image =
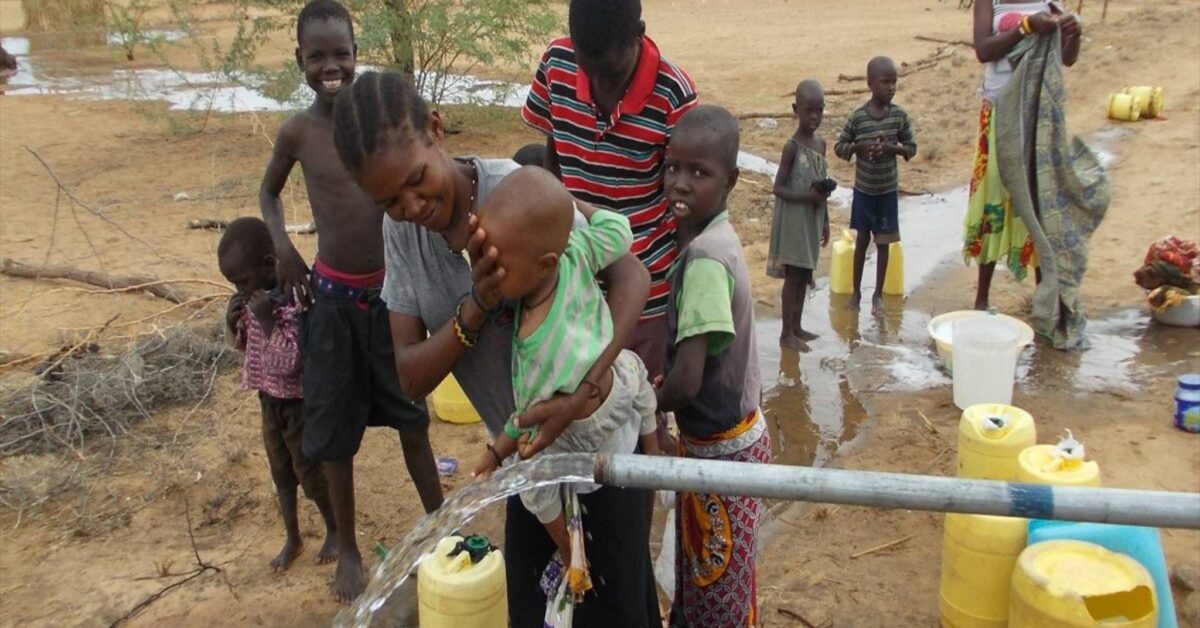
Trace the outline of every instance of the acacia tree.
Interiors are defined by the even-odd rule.
[[[548,0],[348,0],[345,4],[355,18],[360,61],[409,74],[424,97],[437,106],[454,84],[455,74],[469,74],[480,66],[499,66],[527,62],[534,45],[543,43],[561,28],[561,17]],[[237,0],[236,10],[242,21],[235,40],[227,49],[238,52],[238,68],[229,68],[229,63],[221,63],[224,70],[246,70],[257,49],[269,36],[271,31],[295,28],[295,18],[306,0]],[[284,71],[271,77],[278,93],[286,93],[286,83],[294,88],[301,80],[292,62]]]

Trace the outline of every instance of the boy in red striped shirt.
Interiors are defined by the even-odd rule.
[[[640,0],[571,0],[569,11],[570,37],[553,41],[542,57],[521,116],[526,123],[548,135],[544,166],[560,178],[574,196],[593,205],[621,213],[629,219],[634,236],[633,253],[643,262],[652,278],[649,299],[629,347],[642,358],[652,378],[662,374],[666,355],[666,307],[669,290],[665,276],[676,255],[675,220],[667,209],[662,182],[665,149],[677,120],[698,103],[693,79],[661,55],[655,43],[645,35]]]

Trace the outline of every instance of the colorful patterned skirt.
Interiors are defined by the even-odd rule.
[[[762,499],[710,494],[678,493],[677,500],[676,594],[671,616],[671,627],[735,628],[758,625],[756,570],[757,531],[763,514]],[[694,458],[760,463],[769,463],[771,452],[767,424],[760,411],[756,410],[727,432],[704,439],[681,438],[681,455]]]
[[[1012,208],[1010,196],[1001,180],[996,160],[990,157],[996,153],[995,127],[991,102],[984,99],[981,106],[979,131],[973,172],[970,185],[968,208],[964,223],[963,256],[968,265],[972,260],[981,265],[1004,262],[1018,282],[1024,279],[1030,266],[1036,267],[1037,263],[1033,242],[1023,221]]]

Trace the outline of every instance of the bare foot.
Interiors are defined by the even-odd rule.
[[[795,335],[789,333],[780,337],[780,344],[781,348],[798,351],[804,348],[804,343],[800,338]]]
[[[339,556],[335,578],[332,588],[332,593],[336,600],[344,604],[349,604],[365,590],[365,575],[360,554],[346,552]]]
[[[289,538],[286,542],[280,553],[269,563],[275,573],[281,573],[287,570],[295,559],[301,553],[303,546],[303,542],[300,538],[293,539]]]
[[[317,556],[316,563],[320,565],[330,564],[338,560],[338,544],[335,533],[328,532],[322,547]]]
[[[884,310],[884,304],[883,300],[882,295],[877,294],[872,296],[872,314],[882,314]]]
[[[804,342],[809,342],[818,339],[819,335],[805,330],[801,328],[796,336],[799,339]]]
[[[861,308],[860,304],[861,300],[861,293],[854,293],[849,300],[847,304],[847,309],[854,311],[859,311]]]

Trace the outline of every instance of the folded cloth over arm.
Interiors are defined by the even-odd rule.
[[[1060,34],[1056,31],[1027,39],[1008,56],[1016,66],[1011,79],[995,100],[997,163],[1002,181],[1011,195],[1012,205],[1030,231],[1044,276],[1033,297],[1033,327],[1059,349],[1084,348],[1086,322],[1079,290],[1087,268],[1089,239],[1105,215],[1111,198],[1107,173],[1098,156],[1080,138],[1068,136],[1065,113],[1066,95],[1062,66]]]

